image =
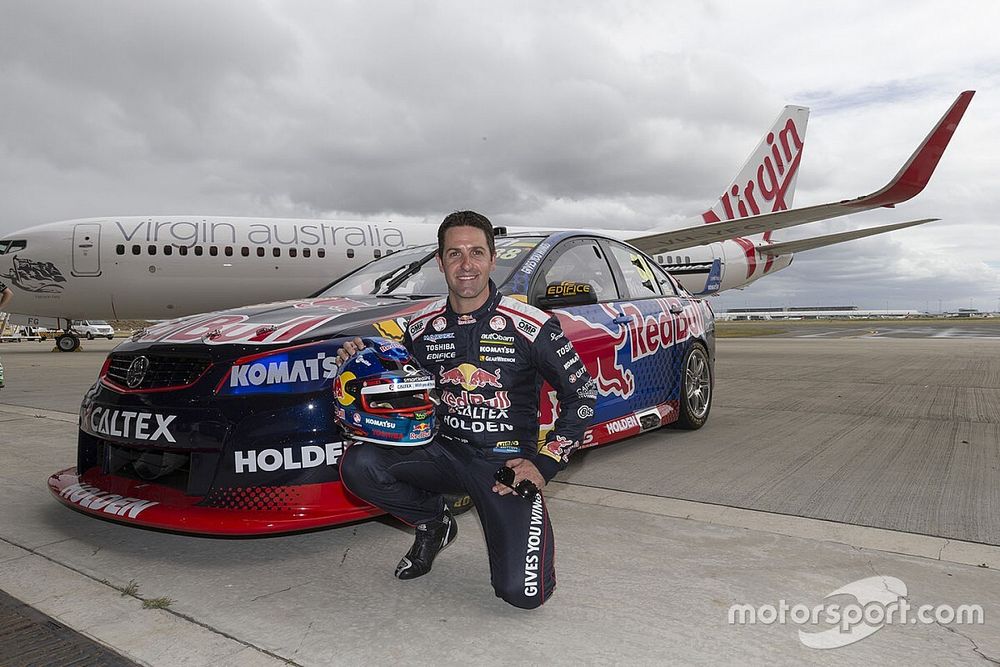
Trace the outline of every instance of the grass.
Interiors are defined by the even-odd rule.
[[[170,598],[165,596],[148,599],[143,599],[143,609],[166,609],[175,601]]]
[[[117,588],[120,592],[122,596],[130,596],[137,597],[139,587],[139,583],[135,579],[130,579],[128,583],[124,587]]]

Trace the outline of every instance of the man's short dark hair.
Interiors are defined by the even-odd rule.
[[[443,257],[445,238],[445,234],[448,229],[461,226],[469,226],[481,229],[486,237],[491,257],[496,255],[495,249],[494,230],[491,221],[485,216],[473,211],[456,211],[446,216],[440,225],[437,233],[438,249],[438,256]]]

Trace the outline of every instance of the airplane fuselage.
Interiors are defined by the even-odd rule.
[[[403,248],[435,242],[437,225],[421,223],[363,222],[257,218],[166,216],[81,219],[47,224],[17,232],[0,243],[0,279],[15,288],[15,298],[8,307],[11,312],[44,317],[122,319],[164,319],[254,303],[283,300],[307,295],[371,260]],[[791,257],[768,261],[753,250],[753,243],[740,244],[737,239],[653,256],[658,262],[674,274],[691,293],[704,293],[713,262],[718,261],[714,292],[739,287],[787,265]],[[594,230],[623,240],[643,232],[626,230]],[[512,227],[506,230],[511,234],[538,230]]]

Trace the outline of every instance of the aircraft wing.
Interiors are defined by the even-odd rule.
[[[895,176],[880,190],[854,199],[692,226],[677,230],[649,234],[627,239],[631,244],[649,253],[656,254],[696,246],[738,237],[758,234],[771,230],[778,230],[882,207],[892,207],[919,194],[928,182],[973,96],[975,91],[966,91],[961,94]]]
[[[775,256],[792,253],[796,253],[875,235],[939,220],[939,218],[926,218],[912,221],[862,229],[804,239],[758,246],[757,250],[763,254]]]

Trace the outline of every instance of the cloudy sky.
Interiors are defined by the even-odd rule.
[[[785,103],[812,108],[794,204],[804,206],[871,193],[892,176],[962,89],[978,92],[928,188],[916,199],[899,206],[777,233],[778,241],[924,217],[941,217],[941,222],[800,255],[789,269],[718,300],[719,307],[849,303],[874,308],[1000,308],[1000,195],[995,184],[1000,168],[1000,55],[995,38],[1000,6],[995,0],[814,3],[796,1],[412,2],[105,0],[0,0],[0,91],[0,234],[53,220],[110,215],[197,214],[437,221],[450,210],[475,207],[499,224],[648,229],[675,224],[712,204]]]

